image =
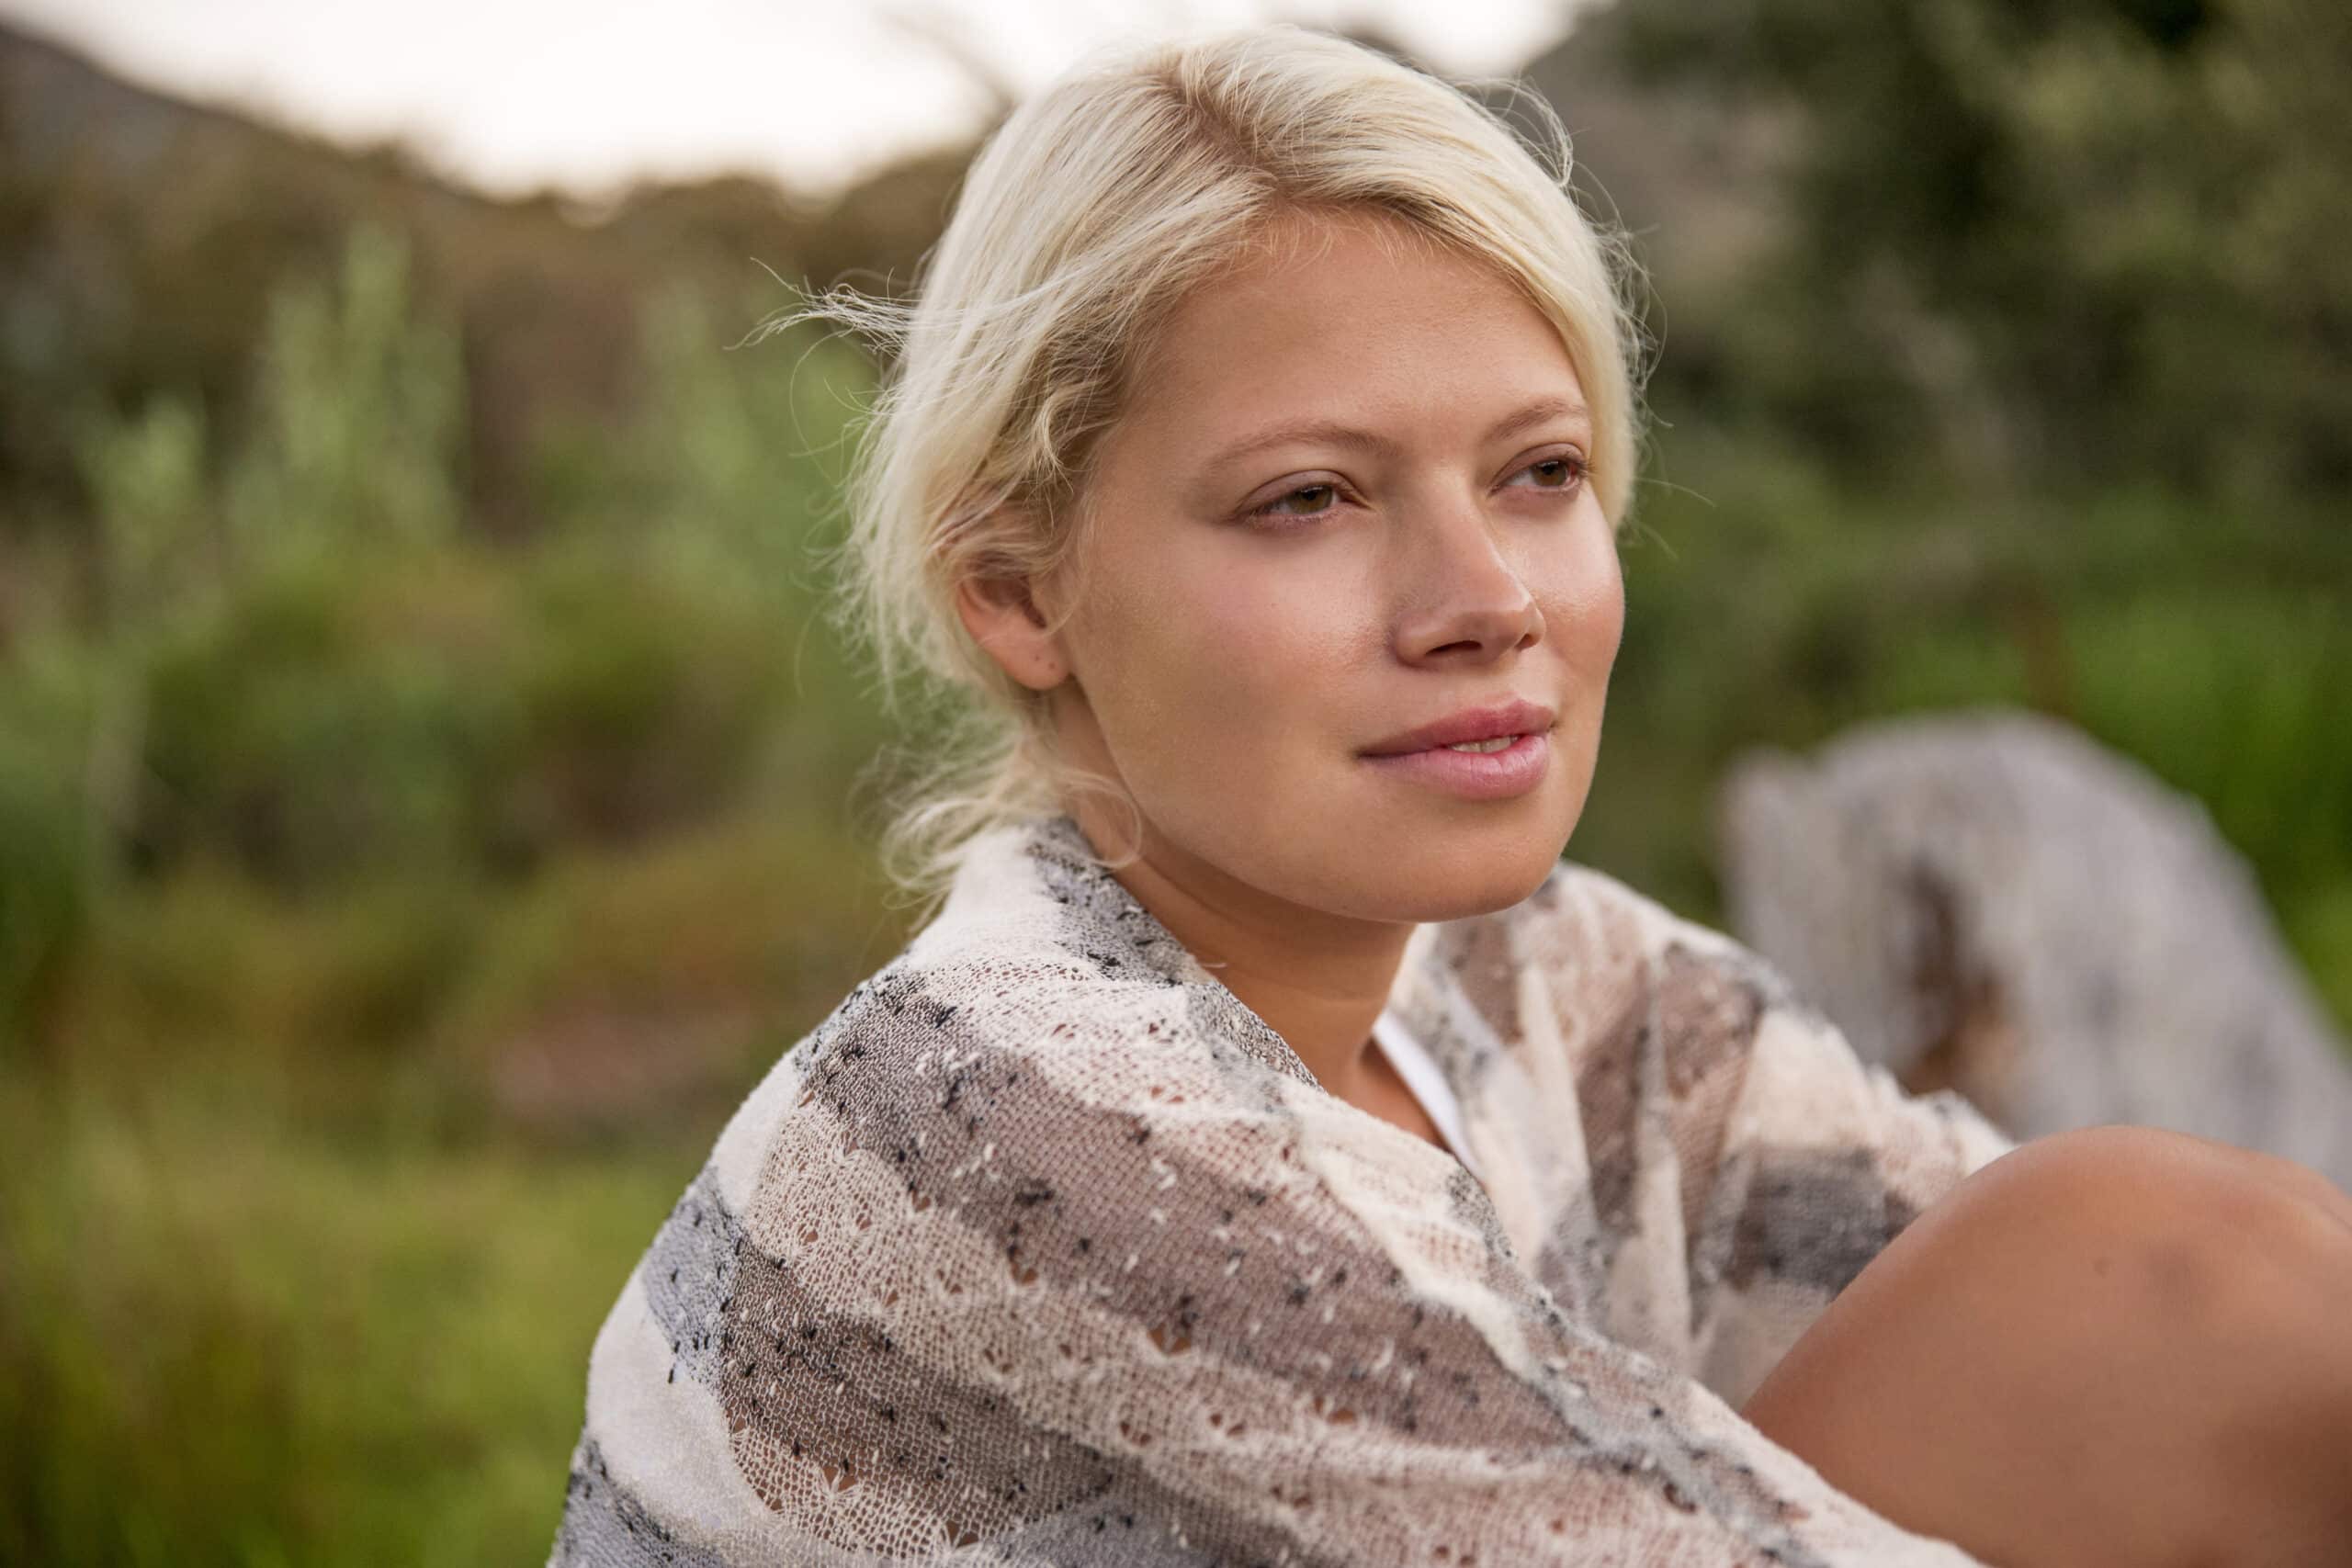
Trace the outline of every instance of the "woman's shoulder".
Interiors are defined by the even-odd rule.
[[[1513,950],[1521,962],[1542,967],[1564,1002],[1638,992],[1644,1002],[1669,1010],[1717,1011],[1735,997],[1750,1014],[1777,1010],[1813,1022],[1826,1021],[1774,963],[1735,935],[1681,913],[1611,873],[1564,858],[1528,898],[1496,918],[1511,931]]]
[[[1734,1095],[1748,1135],[1791,1149],[1827,1151],[1842,1161],[1862,1148],[1909,1173],[1922,1205],[1957,1172],[1971,1171],[2015,1145],[2015,1141],[1954,1089],[1907,1091],[1884,1065],[1860,1053],[1840,1024],[1766,955],[1731,934],[1684,916],[1608,874],[1563,861],[1522,916],[1522,949],[1542,963],[1563,1021],[1583,1014],[1602,1027],[1586,1031],[1587,1055],[1627,1062],[1645,1045],[1660,1053],[1660,1083],[1677,1101],[1690,1106]],[[1637,976],[1607,1011],[1592,1004],[1606,989],[1611,954]]]
[[[1273,1079],[1314,1080],[1275,1033],[1218,983],[1105,871],[1091,861],[1067,818],[1037,818],[996,832],[971,847],[946,901],[886,963],[857,983],[797,1041],[739,1109],[719,1138],[713,1162],[736,1191],[747,1190],[788,1120],[822,1120],[844,1141],[897,1140],[899,1166],[910,1176],[945,1146],[1101,1133],[1110,1107],[1125,1118],[1190,1087],[1193,1104],[1216,1095],[1265,1105]]]

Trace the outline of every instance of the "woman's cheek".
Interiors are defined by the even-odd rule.
[[[1612,664],[1623,637],[1625,616],[1623,583],[1612,544],[1606,544],[1579,564],[1578,573],[1562,586],[1546,615],[1547,627],[1576,668],[1588,674],[1605,672]]]
[[[1182,643],[1177,652],[1198,679],[1228,693],[1254,692],[1280,682],[1292,660],[1288,647],[1295,639],[1290,620],[1296,615],[1296,607],[1270,587],[1228,574],[1200,585],[1197,592],[1184,600],[1181,615],[1163,605],[1156,615]]]

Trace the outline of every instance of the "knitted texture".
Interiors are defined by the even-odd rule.
[[[1971,1564],[1956,1546],[1895,1528],[1738,1417],[1736,1407],[1835,1295],[1918,1213],[2012,1143],[1955,1094],[1908,1097],[1748,950],[1568,861],[1510,909],[1417,928],[1389,1000],[1454,1089],[1483,1184],[1449,1153],[1325,1091],[1286,1043],[1098,866],[1071,818],[1039,814],[978,840],[937,916],[787,1054],[741,1107],[624,1287],[598,1336],[552,1568],[667,1564]]]

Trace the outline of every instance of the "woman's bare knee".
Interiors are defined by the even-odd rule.
[[[2352,1240],[2352,1196],[2320,1172],[2297,1161],[2197,1134],[2182,1133],[2174,1135],[2190,1139],[2218,1157],[2232,1162],[2283,1190],[2307,1201],[2343,1227],[2348,1240]]]
[[[1896,1521],[2005,1562],[2196,1561],[2203,1530],[2257,1500],[2293,1490],[2273,1467],[2272,1449],[2297,1422],[2267,1404],[2290,1373],[2278,1361],[2310,1327],[2280,1331],[2308,1309],[2317,1218],[2183,1135],[2115,1126],[2084,1130],[2032,1143],[1984,1168],[1906,1230],[1846,1289],[1751,1397],[1742,1415],[1841,1487]],[[2352,1402],[2330,1388],[2312,1394],[2310,1419],[2352,1431]],[[2235,1440],[2238,1461],[2217,1465],[2216,1444]]]

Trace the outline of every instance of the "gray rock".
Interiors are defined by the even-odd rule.
[[[2019,1139],[2110,1122],[2172,1128],[2292,1158],[2352,1186],[2352,1065],[2307,977],[2286,950],[2247,864],[2220,836],[2201,805],[2064,724],[2021,711],[1980,710],[1872,724],[1837,739],[1807,761],[1777,750],[1750,753],[1735,763],[1718,799],[1727,924],[1841,1027],[1860,1056],[1884,1065],[1913,1091],[1952,1087]]]

